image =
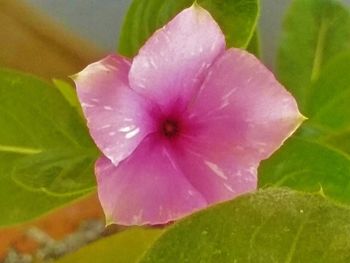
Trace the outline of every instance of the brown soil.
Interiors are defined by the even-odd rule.
[[[4,229],[0,229],[0,261],[4,258],[9,248],[12,247],[22,253],[31,254],[37,250],[38,244],[27,236],[26,233],[28,229],[34,226],[42,230],[48,234],[53,238],[58,240],[75,231],[79,226],[82,221],[89,219],[99,219],[103,218],[103,213],[96,194],[94,194],[77,202],[67,207],[58,209],[46,216],[37,220],[21,225]]]

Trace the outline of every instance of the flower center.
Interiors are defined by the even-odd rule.
[[[166,119],[163,123],[162,126],[162,131],[161,131],[163,135],[169,138],[172,138],[178,135],[179,133],[179,127],[178,122],[170,119]]]

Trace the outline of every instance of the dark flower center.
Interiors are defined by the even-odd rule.
[[[179,125],[177,121],[169,119],[166,119],[163,123],[161,129],[163,130],[161,131],[163,135],[169,138],[172,138],[178,135],[179,133]]]

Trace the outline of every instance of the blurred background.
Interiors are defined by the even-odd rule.
[[[0,0],[0,67],[7,67],[29,72],[47,79],[56,78],[63,78],[79,71],[88,64],[103,57],[107,53],[115,51],[118,42],[119,32],[123,19],[131,0]],[[45,255],[55,257],[67,252],[62,250],[62,246],[74,247],[69,240],[80,240],[78,246],[107,234],[104,228],[103,215],[95,194],[68,207],[60,209],[47,216],[26,224],[5,229],[0,229],[0,262],[31,262],[30,255],[37,251]],[[261,15],[259,23],[261,39],[263,60],[269,67],[273,68],[283,16],[292,0],[261,0]],[[64,237],[72,233],[77,233],[67,241]],[[21,261],[15,261],[24,255],[28,256],[26,261],[22,257]],[[350,6],[350,0],[343,0],[346,4]],[[114,229],[106,231],[118,231],[121,229]],[[60,243],[54,240],[64,240]]]
[[[131,0],[25,0],[0,0],[0,65],[25,71],[48,78],[62,78],[80,70],[89,63],[100,58],[107,53],[116,50],[120,29],[126,12]],[[262,49],[262,59],[269,67],[273,69],[276,51],[279,40],[282,18],[292,0],[261,0],[261,15],[259,23]],[[343,0],[346,4],[350,6],[350,0]]]
[[[71,30],[92,42],[103,50],[114,51],[116,46],[120,27],[122,23],[124,15],[131,0],[59,0],[24,0],[28,3],[38,8],[57,21],[63,24]],[[263,59],[269,66],[273,65],[277,45],[278,41],[282,18],[291,0],[261,0],[261,11],[260,24],[263,55]],[[350,5],[350,0],[343,1]]]

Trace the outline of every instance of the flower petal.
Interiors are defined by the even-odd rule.
[[[103,157],[97,161],[95,171],[97,176],[99,197],[107,219],[107,223],[115,223],[125,225],[164,224],[184,216],[207,205],[206,201],[193,187],[187,180],[174,162],[166,145],[155,134],[147,136],[132,155],[122,162],[116,168],[107,158]]]
[[[181,101],[182,105],[186,105],[198,90],[202,82],[207,69],[219,55],[223,53],[225,48],[225,40],[222,32],[217,24],[206,10],[195,4],[180,13],[164,27],[156,32],[146,43],[140,50],[138,55],[134,59],[129,76],[131,88],[144,95],[157,103],[164,109],[170,108],[174,101]]]
[[[237,155],[245,155],[254,157],[257,162],[268,157],[294,132],[304,119],[298,110],[297,103],[290,93],[278,82],[270,71],[257,59],[246,51],[235,49],[229,49],[212,67],[195,100],[194,104],[189,109],[191,122],[197,124],[197,129],[193,129],[196,140],[206,144],[210,144],[212,149],[231,148],[231,152]]]
[[[213,149],[211,145],[222,140],[218,137],[210,138],[211,144],[205,144],[201,142],[197,142],[195,138],[182,138],[175,148],[175,154],[178,158],[177,163],[190,182],[205,198],[209,204],[220,202],[231,199],[239,195],[256,190],[257,186],[257,169],[258,163],[253,160],[248,156],[240,156],[232,154],[232,150],[228,147],[217,150]]]
[[[78,96],[86,118],[90,132],[95,142],[102,152],[106,156],[115,164],[117,164],[131,153],[137,146],[143,138],[155,128],[153,120],[150,116],[152,109],[152,105],[128,87],[128,74],[130,66],[130,62],[123,58],[118,56],[110,55],[102,60],[92,64],[87,67],[81,72],[77,74],[74,78],[76,84]]]

